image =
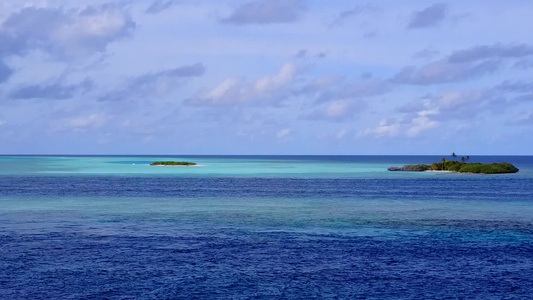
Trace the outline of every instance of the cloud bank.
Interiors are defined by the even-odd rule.
[[[23,1],[5,0],[0,6],[0,153],[59,152],[114,154],[128,153],[143,154],[185,153],[194,154],[435,154],[457,152],[473,154],[526,154],[532,148],[533,48],[528,30],[533,7],[528,1],[500,2],[496,1],[436,2],[397,1],[362,3],[343,1],[271,0],[194,1],[176,0],[122,1],[95,0],[88,4],[77,1]]]

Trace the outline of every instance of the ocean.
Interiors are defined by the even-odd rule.
[[[521,170],[516,174],[486,175],[428,172],[388,172],[387,167],[440,161],[442,156],[0,156],[0,299],[402,299],[532,299],[533,291],[533,156],[472,156],[470,161],[512,163]],[[157,167],[148,164],[162,160],[196,161],[198,167]]]

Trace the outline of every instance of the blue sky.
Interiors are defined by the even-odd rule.
[[[533,6],[532,1],[339,1],[299,0],[221,1],[155,0],[87,1],[45,0],[25,1],[5,0],[0,3],[0,154],[450,154],[533,154]]]

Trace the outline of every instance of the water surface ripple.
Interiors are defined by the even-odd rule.
[[[242,163],[243,173],[226,167],[224,158],[205,158],[215,169],[143,169],[153,173],[136,174],[133,170],[149,158],[113,157],[82,157],[22,158],[21,170],[13,170],[18,158],[0,158],[0,299],[299,299],[320,298],[343,299],[529,299],[533,293],[533,200],[533,159],[521,157],[522,171],[514,175],[491,176],[448,174],[391,174],[375,170],[398,158],[369,158],[370,165],[361,158],[265,158],[227,158],[230,164]],[[339,166],[339,162],[360,173],[351,174]],[[284,160],[291,166],[288,171],[282,167]]]

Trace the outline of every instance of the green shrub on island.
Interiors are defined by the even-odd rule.
[[[443,169],[442,164],[443,163],[434,163],[430,165],[429,168],[430,170],[434,171],[441,170]]]
[[[439,163],[434,163],[430,165],[421,164],[415,165],[406,165],[402,167],[392,167],[387,170],[392,171],[448,171],[464,173],[493,174],[511,173],[515,173],[520,170],[510,163],[494,163],[490,164],[474,163],[470,163],[455,161],[443,161]]]
[[[475,163],[471,163],[462,165],[458,172],[467,173],[479,173],[488,174],[509,173],[515,173],[520,170],[510,163],[497,163],[487,164]]]
[[[150,164],[150,165],[155,166],[192,166],[197,165],[196,163],[192,162],[185,162],[167,161],[158,161]]]
[[[461,167],[467,163],[463,163],[456,161],[446,161],[444,164],[444,170],[458,172],[460,172]]]
[[[423,164],[420,164],[416,165],[408,165],[404,166],[404,171],[425,171],[430,170],[430,166]]]

